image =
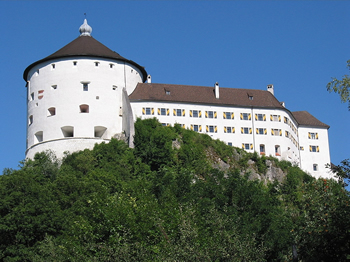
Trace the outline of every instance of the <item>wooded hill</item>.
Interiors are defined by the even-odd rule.
[[[66,155],[62,161],[58,161],[51,152],[36,154],[35,159],[23,162],[19,170],[5,169],[0,179],[0,261],[289,261],[293,260],[292,245],[299,261],[346,261],[350,254],[349,192],[345,190],[342,183],[334,180],[315,179],[288,162],[245,152],[204,135],[179,127],[163,127],[156,119],[140,120],[136,122],[135,149],[130,149],[123,141],[113,140],[107,144],[96,145],[94,149]]]

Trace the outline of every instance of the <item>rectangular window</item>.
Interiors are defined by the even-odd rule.
[[[313,171],[318,171],[318,164],[313,164]]]
[[[240,115],[240,119],[243,120],[251,120],[251,114],[249,113],[241,113]]]
[[[223,119],[234,119],[234,113],[232,112],[223,112]]]
[[[154,108],[146,107],[148,108],[142,108],[142,114],[145,115],[154,115]]]
[[[209,127],[207,124],[206,129],[206,131],[210,133],[217,133],[217,126],[210,125]]]
[[[202,126],[200,125],[190,125],[191,130],[195,131],[196,132],[201,132],[202,130]]]
[[[311,139],[318,139],[318,133],[308,132],[308,138]]]
[[[162,126],[170,126],[170,124],[168,123],[162,123]]]
[[[244,134],[251,134],[252,133],[252,129],[247,127],[242,127],[241,129],[241,133]]]
[[[233,146],[232,142],[228,142],[228,146]]]
[[[279,145],[275,145],[275,155],[277,156],[281,156],[281,150]]]
[[[248,150],[252,150],[253,148],[253,144],[245,143],[242,144],[242,149]]]
[[[266,135],[267,133],[266,128],[256,128],[256,134],[262,135]]]
[[[88,91],[88,83],[83,83],[83,91]]]
[[[224,127],[224,133],[235,133],[235,128],[233,127]]]
[[[167,108],[158,108],[158,115],[169,116],[169,109]]]
[[[260,150],[260,155],[265,155],[265,145],[264,144],[260,144],[260,148],[259,146]]]
[[[276,122],[280,122],[281,120],[281,116],[279,115],[270,115],[270,120]]]
[[[173,109],[173,115],[176,116],[185,116],[185,110],[183,109]]]
[[[205,114],[206,118],[217,118],[217,112],[215,111],[205,111]]]
[[[190,110],[190,117],[196,118],[200,118],[201,116],[201,111],[199,110]]]
[[[290,135],[288,131],[285,131],[285,137],[289,137]]]
[[[311,145],[309,147],[310,152],[319,152],[319,146],[315,146]]]
[[[282,130],[280,129],[271,129],[271,135],[274,136],[282,136]]]
[[[255,114],[255,119],[258,121],[266,121],[266,115],[264,114]]]

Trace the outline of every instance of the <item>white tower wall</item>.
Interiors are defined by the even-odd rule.
[[[128,93],[132,92],[138,82],[142,82],[142,74],[138,68],[126,62],[92,57],[71,57],[52,60],[34,66],[28,73],[28,114],[27,147],[26,156],[32,158],[36,153],[50,148],[60,154],[66,151],[74,151],[86,148],[92,148],[95,143],[102,142],[104,138],[108,140],[115,135],[123,131],[122,122],[122,90],[125,86]],[[87,140],[74,143],[67,143],[63,140]],[[80,143],[85,145],[82,147],[76,145]],[[73,134],[69,133],[73,128]]]

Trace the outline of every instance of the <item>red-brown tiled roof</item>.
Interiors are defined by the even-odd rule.
[[[207,104],[215,104],[235,106],[252,107],[283,108],[284,108],[276,98],[268,91],[248,89],[225,88],[219,87],[219,99],[215,99],[215,88],[213,87],[180,85],[166,84],[144,83],[139,83],[133,93],[129,97],[130,101],[156,101],[177,102],[184,103]],[[250,95],[252,99],[249,98]]]
[[[295,111],[297,112],[292,112],[293,115],[297,121],[299,125],[310,126],[324,127],[328,129],[330,126],[325,124],[317,119],[308,112],[306,111]]]
[[[24,72],[23,77],[26,82],[27,78],[27,74],[31,68],[38,64],[52,59],[68,57],[75,56],[90,56],[118,60],[127,62],[137,67],[142,72],[143,76],[143,81],[145,81],[147,77],[147,73],[143,67],[139,65],[135,62],[127,59],[121,56],[104,45],[92,37],[90,36],[80,36],[65,46],[49,56],[34,63],[27,67]]]
[[[249,89],[223,88],[219,87],[219,99],[215,99],[215,88],[213,87],[197,86],[149,83],[139,83],[133,93],[129,95],[130,102],[141,101],[157,101],[200,104],[213,104],[233,106],[244,107],[271,108],[279,108],[291,112],[283,107],[279,101],[269,91]],[[292,114],[299,125],[322,127],[329,128],[329,126],[323,123],[306,111],[299,111],[297,112],[292,112]]]

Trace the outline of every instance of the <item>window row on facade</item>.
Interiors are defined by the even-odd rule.
[[[217,125],[205,125],[205,129],[207,133],[217,133],[218,129]],[[267,135],[268,133],[267,128],[255,128],[255,134],[260,135]],[[252,134],[253,132],[253,128],[249,127],[241,127],[240,130],[241,134]],[[194,131],[198,132],[202,132],[202,125],[194,124],[190,124],[189,128]],[[235,127],[231,126],[224,126],[223,131],[225,133],[235,133],[236,131]],[[277,129],[271,128],[271,135],[274,136],[282,136],[282,131],[281,129]],[[162,123],[163,126],[170,126],[170,124],[168,123]],[[179,124],[183,127],[186,128],[185,124]],[[286,138],[287,136],[287,132],[289,131],[286,131]]]
[[[62,137],[66,138],[73,137],[74,137],[74,127],[72,126],[63,126],[65,127],[61,127]],[[94,129],[94,137],[97,138],[102,138],[107,129],[106,127],[100,126],[95,126]],[[34,134],[34,143],[44,142],[44,133],[43,131],[39,131]]]
[[[82,87],[82,91],[87,91],[89,90],[89,86],[90,82],[88,81],[81,81]],[[44,90],[38,90],[37,93],[38,100],[39,100],[43,99],[44,95]],[[31,101],[35,100],[35,94],[33,91],[30,95],[29,100]],[[58,85],[51,85],[51,89],[54,90],[58,89]],[[116,85],[112,85],[112,90],[117,90],[118,87]],[[96,99],[99,99],[98,95],[97,97],[96,95]]]
[[[218,117],[218,113],[217,111],[196,110],[189,110],[189,116],[193,118],[210,118],[217,119]],[[186,109],[176,108],[172,110],[172,115],[175,116],[182,117],[186,116]],[[142,108],[142,115],[155,115],[155,108],[151,107],[146,107]],[[163,116],[170,116],[170,112],[171,112],[169,108],[158,108],[157,110],[157,114]],[[233,112],[222,112],[222,119],[234,119],[235,117],[235,113]],[[240,113],[240,120],[251,120],[253,114],[249,113]],[[266,121],[267,117],[266,118],[266,114],[255,114],[255,120],[258,121]],[[275,115],[271,114],[270,117],[270,121],[279,122],[281,122],[281,116],[279,115]],[[202,117],[202,111],[204,113]]]
[[[101,63],[99,61],[95,61],[90,64],[94,66],[95,67],[99,67]],[[51,66],[51,70],[55,70],[57,69],[57,65],[54,63],[52,63]],[[115,66],[115,64],[113,63],[108,63],[108,67],[111,69],[113,69]],[[72,61],[72,66],[74,67],[78,66],[78,61]],[[36,71],[36,75],[39,75],[40,71],[40,69],[37,69]],[[67,68],[65,64],[64,67],[65,68]],[[133,69],[131,69],[132,71],[130,72],[133,72]]]
[[[284,118],[284,123],[290,126],[290,127],[294,133],[298,136],[298,132],[296,127],[289,118],[285,117]]]
[[[251,143],[242,143],[242,149],[247,150],[253,150],[254,148],[253,144]],[[281,156],[281,149],[280,145],[275,145],[274,148],[274,152],[275,156]],[[266,148],[265,144],[260,144],[259,147],[259,151],[260,155],[265,155],[266,153]],[[227,144],[232,146],[232,142],[230,142]]]
[[[79,105],[79,112],[82,113],[89,113],[89,105],[85,104],[81,104],[83,105]],[[47,109],[47,115],[48,117],[55,116],[56,114],[56,109],[55,107],[51,107]],[[31,126],[29,125],[33,124],[34,119],[33,115],[30,115],[28,119],[28,125]]]

